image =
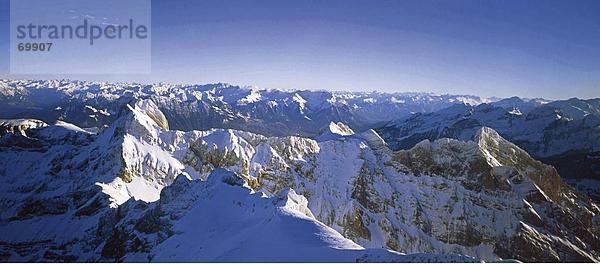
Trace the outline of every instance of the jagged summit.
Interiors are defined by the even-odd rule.
[[[471,141],[461,141],[453,139],[440,139],[433,141],[425,140],[419,143],[409,150],[398,152],[397,158],[401,160],[403,164],[409,164],[409,168],[419,173],[432,173],[442,175],[464,175],[477,181],[479,185],[493,189],[508,184],[512,184],[510,180],[504,176],[499,175],[497,167],[511,168],[512,172],[528,178],[550,197],[554,202],[560,202],[562,183],[559,175],[553,167],[542,163],[534,159],[522,149],[503,138],[493,129],[486,127],[481,127],[474,135]]]
[[[0,136],[8,133],[19,134],[25,136],[28,129],[34,129],[48,126],[49,125],[40,120],[32,119],[0,119]]]
[[[315,138],[318,141],[323,141],[335,139],[341,137],[354,135],[355,133],[352,129],[345,124],[341,122],[336,122],[338,123],[331,121],[328,126],[323,129],[320,135]]]
[[[330,123],[328,127],[328,131],[325,132],[330,132],[334,134],[337,134],[342,136],[353,135],[354,133],[354,131],[349,127],[343,123],[341,122],[333,123],[335,122],[330,122]]]
[[[399,119],[376,130],[394,150],[410,148],[424,139],[452,138],[462,140],[471,140],[481,127],[490,127],[503,137],[526,151],[533,157],[554,166],[563,178],[574,186],[598,199],[600,191],[600,169],[599,165],[600,141],[600,99],[573,99],[551,102],[540,100],[521,100],[514,97],[489,104],[482,104],[475,107],[462,105],[458,105],[430,113],[416,114],[408,118]]]
[[[135,105],[135,110],[139,111],[145,114],[149,117],[161,128],[167,130],[169,130],[169,126],[168,121],[164,114],[160,111],[157,105],[151,100],[138,100]]]

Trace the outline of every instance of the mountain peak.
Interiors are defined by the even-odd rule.
[[[26,136],[26,131],[29,129],[34,129],[49,126],[45,122],[35,119],[0,119],[0,136],[6,133],[20,134],[21,135]]]
[[[353,130],[348,126],[345,124],[341,122],[335,122],[331,121],[328,126],[324,128],[322,133],[318,136],[316,138],[317,141],[326,141],[339,138],[341,137],[350,136],[355,134]]]
[[[153,101],[149,99],[139,100],[135,103],[133,108],[129,107],[129,109],[133,111],[142,113],[146,115],[159,127],[166,130],[169,130],[169,126],[168,121],[163,113]]]
[[[555,168],[533,159],[528,153],[509,141],[503,138],[493,129],[486,127],[481,127],[473,138],[478,145],[487,161],[492,167],[505,166],[509,166],[514,168],[520,173],[528,177],[555,202],[559,202],[561,198],[561,190],[562,182]]]
[[[355,133],[354,132],[351,128],[344,124],[345,123],[339,122],[336,123],[331,121],[328,127],[329,130],[326,132],[331,132],[331,133],[343,136],[353,135]]]
[[[493,129],[488,127],[483,126],[477,130],[473,137],[473,141],[478,142],[478,143],[481,147],[485,142],[489,141],[498,142],[501,140],[505,140]]]

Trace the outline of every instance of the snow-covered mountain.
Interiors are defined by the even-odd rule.
[[[390,145],[392,149],[408,149],[424,139],[433,140],[439,138],[445,138],[468,139],[483,126],[491,127],[507,139],[524,149],[535,157],[556,167],[561,175],[572,180],[582,179],[600,182],[600,113],[600,99],[583,100],[574,98],[569,100],[549,102],[542,102],[538,100],[526,101],[516,98],[511,98],[488,104],[482,104],[475,106],[464,104],[459,104],[431,113],[418,113],[408,118],[397,120],[377,130]],[[600,190],[589,192],[583,185],[581,189],[600,199]]]
[[[174,85],[164,84],[146,85],[119,83],[104,83],[77,81],[38,81],[0,80],[0,118],[10,119],[23,118],[36,118],[51,124],[57,119],[83,127],[101,127],[112,123],[126,104],[139,99],[152,99],[168,119],[171,128],[184,131],[197,130],[207,130],[213,128],[232,128],[272,136],[287,136],[292,135],[315,136],[331,122],[342,122],[359,132],[417,112],[430,112],[444,108],[458,102],[477,104],[490,101],[476,96],[438,95],[423,93],[336,92],[324,91],[291,91],[269,90],[223,84],[195,85]]]
[[[554,168],[533,159],[524,151],[488,128],[480,128],[467,140],[442,139],[421,142],[409,150],[393,151],[374,130],[359,133],[342,123],[329,123],[319,129],[322,136],[316,139],[294,136],[273,137],[232,129],[214,129],[187,132],[174,130],[169,115],[161,111],[160,98],[133,101],[111,114],[115,120],[99,132],[63,122],[54,125],[26,127],[3,134],[0,143],[0,208],[0,257],[5,261],[329,261],[465,261],[514,259],[524,261],[600,261],[600,207],[563,182]],[[258,96],[254,95],[242,103],[254,102]]]

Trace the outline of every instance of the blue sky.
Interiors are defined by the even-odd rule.
[[[152,73],[148,75],[67,75],[27,76],[8,74],[9,42],[8,0],[0,0],[0,76],[7,78],[66,78],[116,81],[120,80],[144,82],[201,83],[223,82],[269,88],[321,89],[361,91],[429,91],[437,93],[470,94],[485,96],[502,96],[543,97],[553,99],[574,97],[587,98],[600,96],[600,1],[457,1],[399,1],[336,0],[314,1],[237,0],[233,1],[193,0],[152,1]]]

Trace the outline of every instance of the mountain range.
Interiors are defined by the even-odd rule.
[[[265,90],[221,84],[187,86],[162,84],[154,85],[60,81],[1,80],[0,85],[0,208],[0,261],[283,261],[404,262],[555,261],[600,262],[600,209],[592,192],[563,179],[568,166],[591,171],[569,179],[592,181],[597,180],[599,100],[487,99],[474,96],[439,95],[420,93],[366,93]],[[582,163],[572,164],[573,157],[581,157]]]

